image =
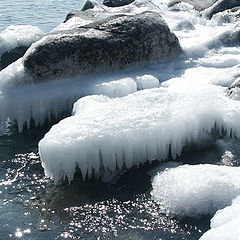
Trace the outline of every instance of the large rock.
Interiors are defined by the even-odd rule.
[[[175,58],[182,52],[178,39],[169,29],[167,25],[159,14],[154,12],[146,12],[136,15],[116,15],[102,20],[98,20],[90,24],[69,30],[56,32],[45,36],[31,47],[24,56],[24,68],[35,78],[48,79],[60,77],[64,77],[79,74],[84,74],[117,70],[132,66],[141,66],[147,63],[161,62],[165,62]]]

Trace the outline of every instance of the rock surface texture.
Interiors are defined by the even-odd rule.
[[[98,20],[90,24],[69,30],[55,32],[44,37],[39,41],[32,45],[24,56],[24,66],[27,71],[36,78],[47,79],[71,76],[79,74],[84,74],[119,70],[127,67],[143,65],[147,63],[161,62],[168,61],[177,57],[182,51],[178,39],[169,29],[167,25],[159,14],[154,12],[145,12],[137,15],[115,15],[102,20]]]

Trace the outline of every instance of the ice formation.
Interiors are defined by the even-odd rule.
[[[158,172],[154,177],[152,183],[153,189],[151,193],[152,197],[161,205],[161,211],[171,216],[191,216],[189,217],[199,216],[203,214],[215,214],[211,221],[211,229],[205,233],[203,235],[199,240],[239,240],[240,232],[240,168],[238,167],[221,166],[205,164],[195,165],[185,165],[179,166],[176,164],[171,163],[165,165],[157,170]]]
[[[240,51],[239,47],[221,47],[216,50],[212,49],[208,49],[209,42],[213,42],[221,34],[227,31],[232,31],[237,23],[231,22],[227,24],[219,24],[216,19],[208,20],[204,18],[188,4],[178,4],[182,11],[172,11],[167,6],[168,1],[155,1],[137,0],[132,4],[117,8],[111,8],[105,7],[108,14],[117,12],[132,13],[137,13],[150,10],[159,11],[168,24],[173,29],[180,22],[187,19],[193,23],[195,29],[190,31],[178,30],[174,31],[185,51],[185,56],[178,61],[166,64],[158,64],[150,66],[145,69],[139,69],[134,72],[118,73],[99,76],[79,76],[69,79],[59,79],[53,82],[43,83],[36,82],[25,73],[21,60],[19,60],[0,72],[0,128],[4,129],[5,121],[9,119],[18,123],[19,131],[21,131],[25,125],[29,126],[30,119],[34,120],[36,125],[40,125],[44,123],[45,119],[55,115],[58,119],[62,112],[70,112],[72,108],[73,103],[80,97],[92,94],[104,94],[110,97],[121,97],[127,94],[133,93],[136,89],[140,90],[153,87],[158,87],[158,81],[162,82],[171,79],[164,87],[170,84],[171,81],[178,81],[179,85],[183,85],[185,80],[209,83],[225,86],[229,86],[234,80],[233,71],[239,71],[235,66],[240,63]],[[59,26],[59,29],[63,29],[75,27],[82,22],[76,17]],[[21,37],[37,35],[35,29],[29,28],[30,33],[21,34]]]
[[[239,240],[240,232],[240,196],[233,200],[232,205],[229,206],[221,210],[217,211],[213,218],[211,220],[211,229],[204,234],[200,239],[201,240]]]
[[[212,214],[218,210],[230,205],[233,199],[240,195],[240,168],[238,167],[221,166],[205,164],[198,165],[184,165],[174,168],[167,168],[163,171],[158,173],[153,179],[152,185],[153,189],[151,193],[152,197],[160,204],[162,211],[168,215],[175,216],[199,216],[203,214]],[[222,225],[221,220],[219,218],[212,221],[212,226]],[[226,223],[229,220],[225,219]],[[233,217],[235,216],[229,216],[229,218]]]
[[[0,33],[0,57],[5,52],[7,52],[14,48],[22,46],[28,46],[30,45],[34,42],[40,39],[43,35],[44,34],[42,30],[41,30],[37,27],[29,25],[22,25],[14,26],[12,25],[8,27],[5,30]]]
[[[124,166],[129,167],[148,161],[167,159],[170,151],[173,158],[181,154],[182,148],[188,143],[197,139],[202,132],[210,133],[215,128],[221,133],[231,136],[240,136],[240,131],[238,127],[238,122],[240,118],[240,105],[238,101],[231,100],[226,96],[222,87],[205,84],[192,84],[188,83],[188,89],[182,80],[182,87],[177,84],[173,84],[167,88],[158,88],[136,92],[125,97],[116,99],[111,99],[104,96],[89,96],[78,100],[74,107],[73,116],[65,119],[51,129],[39,143],[39,149],[44,168],[47,176],[51,177],[56,181],[67,175],[70,182],[74,176],[76,165],[80,168],[84,179],[87,174],[90,178],[92,173],[98,175],[102,167],[107,171],[113,171]],[[88,112],[88,104],[90,109]]]

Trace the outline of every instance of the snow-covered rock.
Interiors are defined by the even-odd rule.
[[[0,33],[0,70],[6,67],[10,64],[15,61],[19,58],[22,57],[30,45],[40,39],[44,34],[39,28],[29,25],[23,25],[13,26],[13,25],[8,27]]]

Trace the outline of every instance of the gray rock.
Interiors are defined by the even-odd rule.
[[[136,0],[105,0],[103,1],[103,5],[104,5],[108,7],[118,7],[128,5],[135,1]]]
[[[212,6],[208,8],[210,9],[207,9],[207,14],[205,15],[209,18],[212,18],[213,15],[217,13],[222,12],[228,9],[232,9],[232,8],[240,6],[240,0],[219,0]]]
[[[78,74],[85,74],[110,71],[119,70],[128,67],[137,67],[156,62],[165,62],[173,59],[179,56],[182,51],[178,39],[169,29],[167,25],[159,14],[154,12],[145,12],[137,15],[118,15],[106,18],[84,26],[69,30],[57,32],[47,35],[43,39],[32,45],[24,56],[24,68],[36,79],[51,79],[61,77],[72,76]]]
[[[9,51],[7,51],[0,56],[0,71],[9,65],[14,62],[18,59],[23,56],[26,51],[29,47],[30,46],[19,46],[21,47],[16,47],[12,49]]]
[[[240,44],[240,26],[233,31],[228,31],[222,34],[215,39],[213,39],[213,41],[208,44],[208,47],[212,49],[213,48],[217,48],[223,46],[230,46],[228,47],[235,46],[239,46]]]

